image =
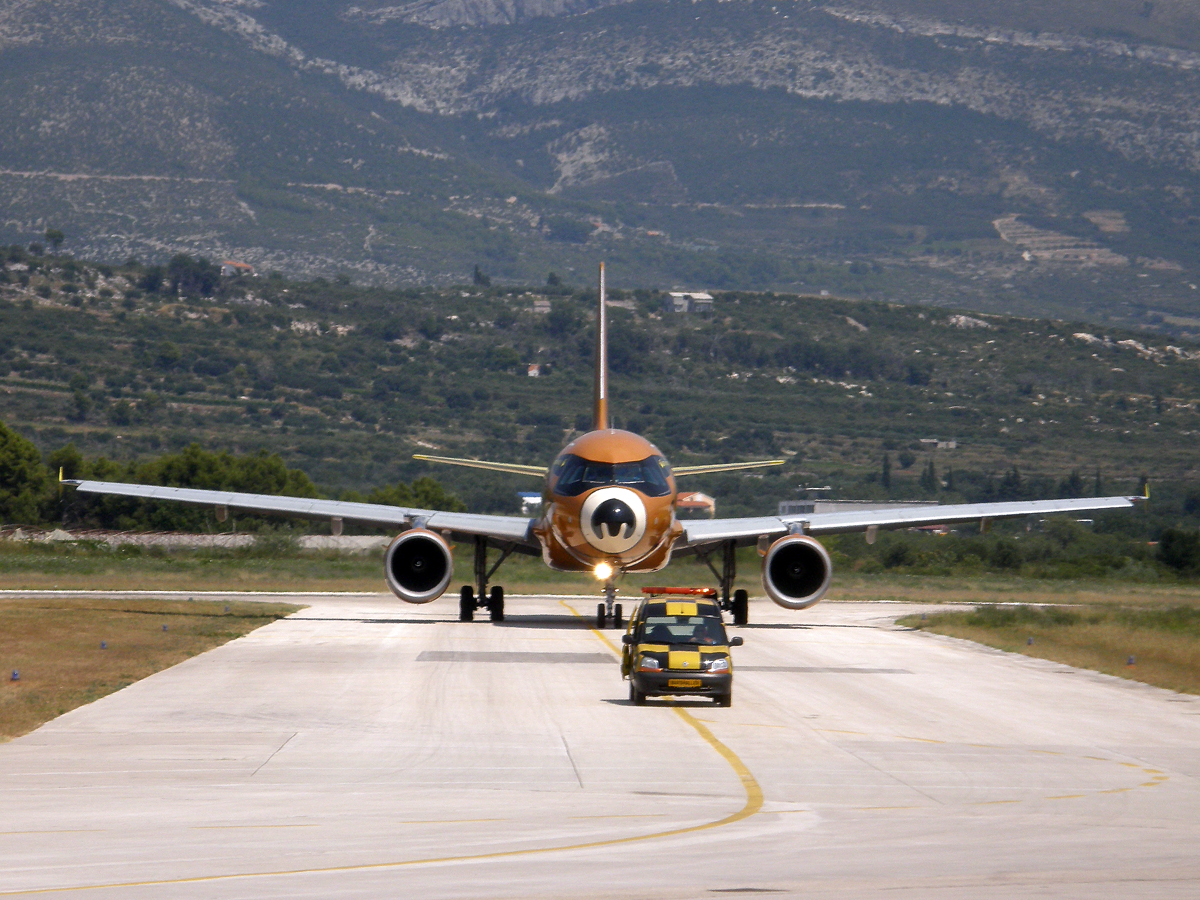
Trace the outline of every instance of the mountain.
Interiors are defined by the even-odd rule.
[[[618,285],[732,289],[779,289],[1134,324],[1175,331],[1200,328],[1200,139],[1200,10],[1184,0],[1004,0],[996,3],[896,0],[750,2],[746,0],[425,0],[409,3],[333,0],[296,4],[265,0],[10,1],[0,9],[0,188],[5,206],[0,240],[30,242],[49,226],[65,230],[71,252],[93,258],[158,260],[181,251],[304,275],[347,273],[358,281],[441,285],[464,280],[476,264],[499,281],[528,283],[552,270],[580,279],[604,256]]]

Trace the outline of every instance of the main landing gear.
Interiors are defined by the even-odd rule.
[[[473,620],[476,609],[487,609],[492,622],[504,622],[504,589],[497,585],[488,590],[488,582],[499,567],[516,548],[511,545],[503,548],[499,559],[489,568],[487,563],[488,539],[484,536],[476,536],[474,540],[474,564],[475,586],[465,584],[460,590],[459,621],[469,622]]]
[[[697,552],[700,557],[718,579],[720,592],[720,605],[723,610],[729,611],[732,615],[734,625],[748,625],[748,592],[742,589],[734,590],[733,585],[736,580],[736,544],[733,540],[720,543],[721,557],[721,571],[717,570],[709,557],[716,551],[715,547],[703,553]]]
[[[615,629],[623,626],[623,611],[621,603],[615,603],[615,583],[611,579],[605,583],[605,601],[598,604],[597,611],[596,628],[601,629],[606,628],[606,623],[610,622]]]

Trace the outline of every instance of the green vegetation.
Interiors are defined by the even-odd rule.
[[[1193,604],[1157,608],[1089,607],[980,606],[969,612],[947,612],[902,618],[899,623],[918,629],[964,638],[1009,651],[1061,662],[1188,693],[1200,693],[1200,607]]]
[[[96,265],[9,248],[1,254],[18,276],[0,287],[0,421],[31,439],[47,459],[71,443],[88,459],[104,457],[126,467],[197,444],[210,450],[279,456],[272,479],[299,468],[329,496],[435,476],[474,511],[516,512],[516,491],[537,488],[533,479],[434,467],[411,460],[414,451],[545,464],[590,418],[593,292],[561,286],[389,290],[334,282],[245,277],[221,278],[207,297],[203,283],[146,280],[153,267]],[[718,292],[713,316],[664,314],[662,292],[614,292],[612,358],[612,409],[618,425],[646,434],[677,464],[785,455],[792,463],[781,471],[690,479],[685,486],[715,495],[720,514],[763,513],[802,486],[831,486],[834,497],[966,500],[1137,492],[1144,474],[1154,485],[1156,529],[1200,524],[1194,435],[1200,431],[1200,349],[1128,331],[1087,336],[1088,326],[1050,320],[963,316],[947,311],[807,296]],[[934,439],[957,440],[957,450],[935,449]],[[525,377],[530,363],[542,364],[542,378]],[[204,269],[196,259],[175,268]]]
[[[50,719],[116,691],[151,674],[238,637],[302,608],[290,605],[228,601],[108,600],[91,598],[19,599],[0,599],[0,666],[5,678],[0,685],[0,742],[24,734]],[[12,673],[19,673],[19,680],[12,680]]]

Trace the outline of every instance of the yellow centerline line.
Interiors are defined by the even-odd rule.
[[[595,849],[662,839],[714,829],[739,822],[760,812],[764,802],[763,790],[750,771],[733,751],[714,736],[708,728],[682,708],[675,707],[674,712],[723,758],[735,772],[746,795],[746,802],[741,809],[720,819],[696,825],[645,834],[556,846],[375,863],[211,875],[117,883],[99,883],[62,887],[38,888],[0,892],[0,897],[37,895],[156,886],[214,883],[246,879],[377,871],[429,865],[514,858],[551,853]],[[599,629],[590,629],[618,658],[621,652]],[[559,602],[577,616],[578,612],[564,602]]]

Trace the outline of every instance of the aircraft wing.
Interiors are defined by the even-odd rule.
[[[682,521],[684,536],[680,549],[731,540],[743,544],[752,543],[760,537],[777,537],[794,530],[813,535],[860,532],[870,529],[892,529],[977,521],[985,523],[991,520],[1036,515],[1092,512],[1130,508],[1143,501],[1145,497],[1108,497],[981,503],[815,513],[781,517],[761,517]]]
[[[377,504],[246,493],[84,480],[64,480],[64,484],[72,486],[84,493],[167,501],[317,519],[338,519],[409,528],[421,525],[433,530],[450,532],[453,537],[482,535],[496,540],[537,548],[537,543],[530,533],[533,520],[524,517],[489,515],[406,508]]]

